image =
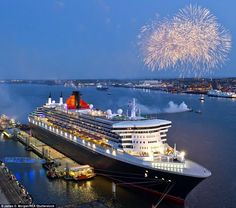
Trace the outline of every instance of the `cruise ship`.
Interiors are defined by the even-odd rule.
[[[185,153],[176,149],[176,143],[172,148],[167,142],[167,136],[168,130],[171,126],[171,121],[156,119],[149,119],[142,117],[134,99],[129,105],[130,107],[128,112],[124,114],[122,109],[118,109],[117,112],[113,112],[109,109],[105,111],[94,108],[92,104],[85,102],[78,91],[74,91],[64,104],[62,94],[57,104],[50,95],[46,103],[41,107],[39,107],[29,115],[28,119],[31,127],[32,135],[55,148],[71,158],[81,164],[88,164],[94,168],[96,173],[110,178],[119,184],[141,189],[158,195],[163,198],[179,203],[183,203],[189,192],[202,181],[211,175],[211,172],[204,167],[190,160],[185,158]]]
[[[217,97],[232,98],[236,98],[236,93],[232,92],[223,92],[219,90],[209,90],[207,94],[208,96]]]

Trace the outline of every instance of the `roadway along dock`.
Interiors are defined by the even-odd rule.
[[[39,157],[43,158],[47,161],[44,165],[44,167],[48,169],[47,175],[52,178],[56,178],[61,177],[68,180],[83,180],[93,178],[95,175],[92,167],[91,167],[87,165],[81,165],[71,159],[67,157],[63,154],[42,142],[37,139],[29,134],[23,131],[16,129],[15,131],[15,135],[16,139],[26,146],[26,150],[32,151],[38,155]]]
[[[23,186],[19,183],[15,177],[9,170],[5,165],[6,164],[2,163],[0,165],[0,188],[1,192],[0,197],[0,204],[23,204],[28,205],[32,204],[32,200],[29,194]]]

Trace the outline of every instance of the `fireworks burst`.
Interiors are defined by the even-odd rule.
[[[231,46],[231,35],[217,22],[216,17],[212,15],[208,9],[207,9],[191,5],[179,11],[174,17],[160,21],[153,21],[152,24],[143,26],[139,35],[139,44],[144,57],[143,61],[152,71],[157,70],[161,70],[171,68],[181,69],[182,72],[189,71],[193,71],[197,74],[208,72],[221,66],[227,59]]]

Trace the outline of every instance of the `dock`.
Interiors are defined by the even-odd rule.
[[[42,142],[36,138],[31,136],[31,135],[24,131],[18,130],[20,129],[15,129],[15,135],[14,137],[20,142],[25,145],[25,149],[28,151],[32,151],[40,157],[46,160],[46,164],[45,162],[42,166],[48,170],[47,175],[51,178],[62,178],[66,180],[84,180],[89,179],[94,177],[95,175],[93,168],[88,165],[82,165],[78,163],[46,144]]]
[[[18,131],[17,134],[17,139],[26,146],[26,150],[28,150],[32,151],[40,157],[45,159],[47,161],[54,161],[58,163],[60,163],[60,165],[58,168],[62,169],[70,167],[79,166],[80,164],[67,157],[63,154],[59,152],[51,147],[40,141],[34,137],[33,137],[29,134],[23,131]]]

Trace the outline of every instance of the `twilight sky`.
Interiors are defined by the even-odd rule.
[[[229,59],[224,66],[213,74],[214,77],[219,77],[236,76],[236,50],[234,47],[234,40],[236,36],[236,0],[139,0],[0,0],[0,79],[58,79],[111,78],[153,78],[180,77],[176,71],[171,71],[151,72],[143,64],[139,55],[137,44],[137,36],[141,27],[145,24],[149,22],[157,15],[161,17],[171,16],[190,3],[199,5],[208,8],[218,19],[223,26],[230,31],[233,41],[233,43]]]

